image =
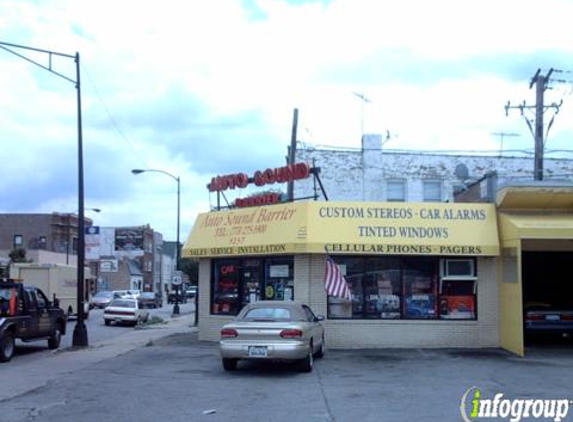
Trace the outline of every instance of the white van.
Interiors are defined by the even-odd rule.
[[[57,264],[12,263],[10,266],[10,277],[20,281],[27,285],[36,287],[42,290],[47,296],[49,300],[53,300],[54,294],[58,300],[60,308],[69,316],[77,316],[77,267],[69,265]],[[84,299],[84,313],[87,319],[89,315],[90,294],[89,281],[91,277],[90,270],[86,266],[85,270]]]

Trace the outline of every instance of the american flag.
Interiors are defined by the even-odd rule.
[[[325,289],[328,295],[335,297],[343,298],[347,300],[351,300],[351,294],[350,289],[346,280],[339,267],[329,255],[326,259],[325,278]]]

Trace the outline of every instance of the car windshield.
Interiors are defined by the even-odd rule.
[[[278,321],[276,320],[286,321],[291,320],[291,313],[288,309],[280,308],[270,307],[268,308],[254,308],[248,311],[243,318],[245,320],[265,320]]]
[[[137,303],[133,300],[126,300],[120,299],[122,300],[115,300],[109,305],[112,307],[131,308],[135,308]]]
[[[108,291],[103,291],[95,294],[94,298],[108,298],[113,296],[113,293]]]

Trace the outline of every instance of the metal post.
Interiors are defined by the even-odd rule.
[[[69,212],[67,215],[67,221],[66,240],[66,265],[69,265],[69,247],[71,232],[71,215]]]
[[[176,270],[179,271],[180,267],[180,233],[179,235],[180,229],[180,178],[178,177],[176,178],[177,184],[177,222],[176,245]],[[179,301],[179,297],[181,285],[176,286],[175,303],[173,309],[173,315],[179,315],[180,313]]]
[[[296,151],[296,147],[298,119],[298,109],[295,108],[293,114],[293,122],[291,136],[291,143],[288,152],[289,152],[288,159],[288,165],[293,165],[295,161]],[[294,201],[294,181],[289,181],[287,185],[287,193],[288,201]]]
[[[85,284],[84,264],[85,258],[85,231],[84,188],[83,165],[83,150],[82,127],[81,104],[80,62],[80,58],[79,53],[76,53],[75,61],[76,63],[76,82],[77,96],[78,118],[78,212],[79,216],[78,229],[77,271],[77,322],[73,334],[73,346],[88,346],[88,335],[84,320],[85,318],[84,308]]]
[[[176,250],[176,270],[179,271],[180,251],[180,213],[180,177],[177,177],[163,170],[155,169],[131,169],[132,174],[137,175],[146,172],[155,172],[162,173],[174,179],[177,183],[177,219]],[[173,314],[179,314],[179,291],[180,290],[176,289],[175,302],[173,310]]]
[[[77,51],[75,56],[31,47],[8,43],[0,42],[0,48],[9,52],[54,74],[66,80],[75,84],[77,92],[77,109],[78,113],[77,117],[78,135],[78,194],[79,224],[78,242],[77,289],[78,321],[73,334],[73,346],[88,346],[87,331],[84,322],[84,268],[85,244],[84,200],[83,163],[81,104],[80,63],[80,57]],[[76,81],[56,71],[52,67],[52,55],[74,59],[76,66]],[[42,64],[13,50],[13,48],[48,54],[49,62],[48,66]]]

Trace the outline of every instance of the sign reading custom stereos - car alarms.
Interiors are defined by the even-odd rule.
[[[245,173],[238,173],[222,176],[217,176],[212,178],[211,183],[207,186],[210,192],[222,192],[228,189],[245,188],[251,183],[259,187],[279,183],[285,183],[308,178],[311,172],[310,167],[305,163],[296,163],[286,166],[272,169],[270,168],[262,171],[258,170],[250,177]],[[281,202],[281,195],[276,193],[269,193],[242,199],[235,199],[235,207],[244,207],[275,204]]]

